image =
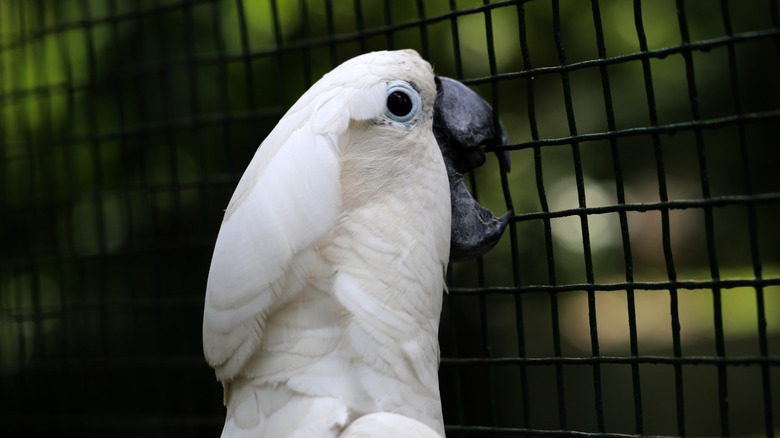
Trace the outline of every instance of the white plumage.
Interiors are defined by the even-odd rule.
[[[413,51],[367,53],[344,63],[312,86],[286,114],[256,152],[228,205],[214,251],[205,300],[203,335],[205,356],[223,384],[227,414],[223,437],[317,437],[402,436],[432,437],[444,434],[438,384],[438,328],[444,285],[444,273],[450,250],[451,204],[447,170],[432,130],[433,108],[437,93],[432,68]],[[399,87],[418,103],[410,119],[398,120],[386,107],[389,86]]]

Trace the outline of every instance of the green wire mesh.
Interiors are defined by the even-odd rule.
[[[431,61],[438,73],[463,80],[492,102],[509,135],[512,170],[504,173],[493,156],[470,177],[474,193],[497,214],[510,207],[516,213],[502,242],[483,259],[450,265],[441,332],[441,392],[448,436],[773,436],[780,420],[780,177],[780,11],[777,0],[521,0],[515,1],[277,0],[0,0],[0,436],[217,436],[224,417],[220,387],[200,353],[202,302],[211,252],[225,205],[256,147],[300,93],[335,65],[365,51],[411,47]]]

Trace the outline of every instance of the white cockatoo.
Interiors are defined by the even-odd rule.
[[[314,84],[290,109],[257,150],[229,202],[214,249],[205,298],[203,338],[205,356],[223,385],[227,415],[222,437],[436,437],[444,435],[437,371],[439,358],[438,331],[446,266],[450,258],[483,254],[495,244],[507,224],[508,216],[496,218],[474,200],[463,183],[462,173],[485,162],[483,146],[505,142],[504,130],[495,124],[490,106],[458,81],[434,76],[431,66],[412,50],[367,53],[343,63]]]

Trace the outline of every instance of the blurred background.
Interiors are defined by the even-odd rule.
[[[780,140],[780,8],[776,0],[533,0],[485,2],[464,0],[0,0],[0,436],[218,436],[224,416],[220,387],[201,355],[202,303],[213,244],[229,197],[258,145],[292,103],[324,73],[353,56],[372,50],[414,48],[432,63],[437,73],[463,80],[493,104],[508,133],[512,172],[503,172],[493,154],[469,181],[481,202],[498,215],[512,207],[514,219],[500,244],[483,259],[450,265],[441,332],[441,384],[448,436],[581,436],[585,435],[772,436],[780,427]]]

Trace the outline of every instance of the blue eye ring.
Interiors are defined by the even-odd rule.
[[[418,92],[411,87],[408,83],[401,81],[395,81],[388,84],[388,88],[386,96],[385,115],[391,120],[402,123],[406,123],[415,119],[418,115],[421,105],[421,100]]]

